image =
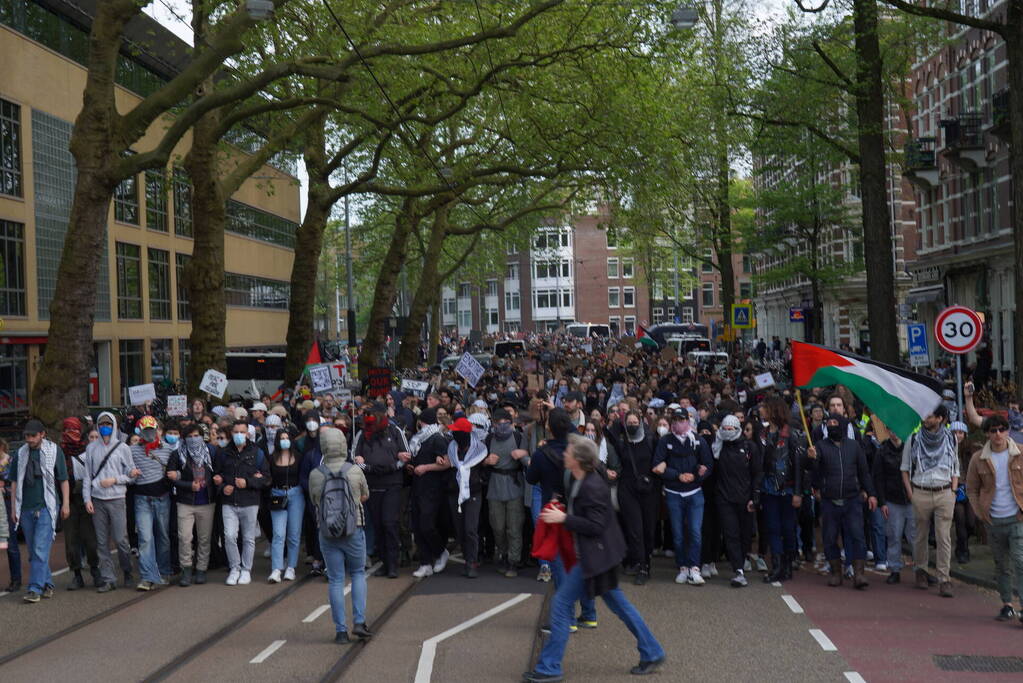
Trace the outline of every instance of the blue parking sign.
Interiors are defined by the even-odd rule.
[[[926,324],[921,323],[907,323],[907,330],[910,364],[914,367],[925,366],[929,364],[929,355]]]

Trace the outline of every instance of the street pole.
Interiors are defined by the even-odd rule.
[[[345,238],[346,260],[347,290],[347,315],[348,337],[348,346],[353,348],[357,346],[355,305],[354,296],[354,282],[352,260],[350,213],[349,198],[346,193],[344,201]],[[347,185],[347,167],[344,166],[344,181]]]
[[[963,421],[963,404],[962,381],[962,374],[961,370],[962,362],[962,354],[956,354],[956,387],[957,397],[958,415],[956,416],[956,420]]]
[[[672,322],[681,322],[681,315],[679,299],[679,262],[677,245],[673,248],[674,254],[674,287],[675,313]]]

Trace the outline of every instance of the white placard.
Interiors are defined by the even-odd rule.
[[[412,395],[420,399],[424,399],[430,390],[430,386],[429,382],[409,379],[403,379],[400,387],[402,392]]]
[[[218,398],[222,398],[227,388],[228,383],[226,375],[214,369],[210,369],[206,371],[200,384],[200,390]]]
[[[131,406],[141,405],[148,401],[152,401],[156,399],[155,387],[153,383],[146,384],[128,387],[129,401]]]
[[[340,406],[344,406],[350,404],[353,399],[353,393],[351,389],[341,389],[334,392],[337,403]]]
[[[331,375],[331,369],[329,365],[325,364],[314,365],[309,367],[309,372],[312,389],[314,393],[323,393],[331,391],[334,387]]]
[[[775,383],[772,373],[768,372],[757,375],[754,377],[756,388],[761,389],[765,389],[774,385]]]
[[[348,380],[347,363],[343,360],[338,360],[329,364],[333,386],[335,392],[339,391],[347,386]]]
[[[187,395],[171,395],[167,397],[167,409],[166,411],[168,416],[183,416],[187,415]]]
[[[464,353],[456,367],[456,372],[464,378],[474,388],[485,371],[483,367],[469,352]]]
[[[587,343],[582,345],[582,349],[585,353],[589,354],[593,352],[593,347],[592,343]]]

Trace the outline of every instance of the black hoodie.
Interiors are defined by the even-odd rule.
[[[875,496],[873,481],[869,472],[865,455],[859,443],[847,437],[848,422],[845,417],[834,413],[828,416],[827,421],[837,420],[839,433],[843,436],[837,441],[827,438],[820,439],[815,444],[818,458],[809,460],[809,468],[814,474],[815,487],[821,490],[822,498],[830,500],[844,500],[858,496],[861,490],[865,490],[869,496]]]

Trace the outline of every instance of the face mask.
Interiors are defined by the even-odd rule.
[[[220,448],[225,448],[228,446],[228,441],[226,438],[220,437],[217,442]]]
[[[509,423],[502,423],[495,424],[494,429],[494,433],[498,438],[500,440],[504,440],[511,436],[513,432],[513,426]]]
[[[639,431],[639,425],[626,425],[626,429],[629,436],[636,436]]]
[[[137,435],[141,436],[142,430],[138,427],[137,426],[134,430],[135,435]]]
[[[466,432],[453,432],[453,437],[455,441],[459,448],[464,450],[470,445],[471,439],[471,434]]]
[[[109,437],[113,432],[113,427],[110,425],[104,425],[99,426],[98,430],[101,436],[105,437]]]
[[[240,433],[232,433],[232,440],[235,445],[241,447],[246,443],[247,439],[247,435]]]
[[[837,442],[841,441],[844,435],[841,425],[828,425],[827,428],[828,438],[833,441]]]
[[[318,430],[320,426],[319,422],[311,420],[306,422],[306,428],[308,432],[314,432]]]
[[[321,405],[319,400],[318,399],[313,402],[315,408],[319,408],[320,406]]]
[[[193,436],[189,437],[186,437],[185,441],[187,448],[194,450],[200,447],[204,443],[202,437]]]
[[[585,434],[586,438],[590,439],[592,441],[596,441],[596,433],[594,432],[586,432]]]
[[[605,391],[605,385],[601,382],[596,383],[596,388],[600,391]]]
[[[666,436],[669,432],[670,431],[668,427],[662,425],[657,427],[657,432],[661,437]]]
[[[164,441],[169,445],[173,446],[177,444],[179,440],[179,436],[172,434],[164,435]]]
[[[290,440],[284,439],[283,438],[280,442],[280,449],[282,450],[286,450],[290,449],[291,445],[291,444]]]
[[[491,394],[488,394],[488,399],[492,402],[496,401],[498,397],[497,398],[497,394],[493,393],[489,393]]]

